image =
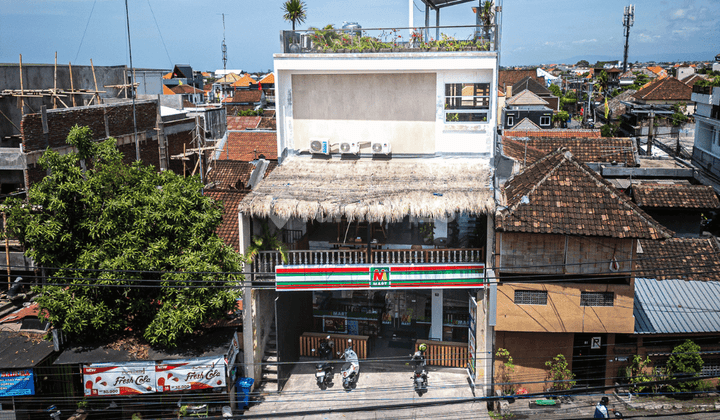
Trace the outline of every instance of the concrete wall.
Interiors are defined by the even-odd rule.
[[[50,64],[30,65],[24,64],[22,69],[23,73],[22,77],[24,89],[48,90],[54,88],[55,78],[55,72],[54,65]],[[115,66],[109,67],[95,66],[95,74],[98,90],[105,92],[99,94],[101,98],[115,98],[120,93],[120,89],[104,87],[110,85],[120,85],[125,83],[125,66]],[[84,65],[72,65],[72,84],[75,89],[95,90],[92,67]],[[2,65],[0,69],[0,86],[4,89],[20,90],[20,70],[19,65]],[[22,114],[18,106],[18,98],[10,96],[0,97],[0,110],[11,119],[16,126],[20,127]],[[39,112],[43,104],[49,109],[53,109],[53,102],[50,96],[38,98],[25,98],[25,113]],[[57,88],[71,90],[70,70],[67,64],[59,63],[57,69]],[[14,134],[20,134],[6,118],[0,118],[0,138]],[[92,95],[77,95],[75,99],[77,107],[83,105],[92,98]],[[68,96],[60,99],[68,106],[72,108],[72,98]],[[58,100],[57,107],[65,108]]]
[[[563,354],[570,364],[569,369],[572,368],[573,345],[574,333],[559,333],[555,334],[541,333],[506,332],[496,332],[496,350],[502,348],[507,349],[516,367],[515,371],[511,378],[511,382],[517,382],[516,388],[523,387],[531,393],[545,391],[552,385],[541,382],[546,380],[548,371],[544,364],[559,354]],[[495,382],[499,382],[502,363],[503,359],[495,358],[494,366]]]
[[[264,355],[264,350],[270,337],[270,332],[275,319],[275,300],[276,292],[273,290],[252,289],[252,304],[254,327],[252,330],[253,336],[254,372],[255,381],[258,382],[262,376],[262,359]]]
[[[634,299],[634,281],[630,285],[579,283],[519,283],[499,283],[497,294],[497,318],[496,331],[521,332],[539,332],[634,333],[633,307]],[[580,306],[582,291],[593,292],[614,292],[614,306]],[[516,290],[535,290],[547,292],[547,305],[515,304],[514,299]]]
[[[328,138],[332,143],[374,141],[391,142],[394,153],[434,153],[435,92],[436,76],[432,73],[394,74],[316,75],[299,74],[291,76],[294,105],[294,139],[296,148],[309,150],[311,137]],[[369,143],[362,151],[369,152]]]

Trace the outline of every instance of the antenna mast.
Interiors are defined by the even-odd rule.
[[[222,57],[223,63],[223,70],[226,70],[227,56],[227,47],[225,41],[225,24],[224,13],[222,14],[223,20],[223,37],[222,46],[221,46],[223,58]]]
[[[634,23],[634,13],[635,9],[634,5],[629,5],[624,8],[624,14],[623,21],[625,41],[624,51],[623,66],[623,73],[627,71],[627,66],[629,43],[629,38],[630,28]]]

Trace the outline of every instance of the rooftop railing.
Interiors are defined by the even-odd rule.
[[[351,28],[339,29],[328,27],[323,29],[313,28],[307,30],[281,31],[281,40],[283,53],[371,53],[443,51],[497,51],[496,25],[480,26],[470,26],[446,26],[414,28]]]

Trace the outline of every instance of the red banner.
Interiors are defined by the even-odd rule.
[[[157,392],[167,392],[203,389],[222,387],[226,386],[226,363],[224,357],[216,357],[212,358],[179,360],[167,360],[160,363],[155,366],[155,372],[157,388]]]
[[[83,365],[84,395],[89,396],[128,395],[150,393],[156,392],[155,385],[155,362],[129,362],[125,363],[100,363]]]

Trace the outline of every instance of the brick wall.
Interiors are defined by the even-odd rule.
[[[179,175],[183,175],[183,161],[179,159],[171,159],[170,157],[182,154],[185,146],[185,150],[198,147],[192,143],[193,139],[193,133],[192,131],[195,126],[195,119],[190,120],[181,120],[177,122],[167,123],[164,126],[166,131],[169,164],[168,169]],[[185,168],[188,174],[191,173],[196,162],[196,157],[190,156],[188,161],[185,161]],[[188,125],[185,130],[179,128],[183,125]],[[205,152],[207,157],[212,152]],[[200,124],[202,127],[202,120]],[[169,132],[173,134],[167,134]]]
[[[110,136],[117,137],[133,133],[133,117],[132,106],[129,102],[121,104],[116,104],[53,110],[47,110],[48,127],[49,131],[47,137],[43,134],[41,113],[24,115],[21,125],[24,151],[29,152],[43,150],[48,147],[53,148],[66,146],[66,139],[73,125],[87,126],[91,128],[94,137],[97,141],[106,138],[106,120],[105,116],[107,113],[107,125]],[[137,131],[141,132],[153,130],[156,124],[157,102],[153,101],[137,101],[136,108]]]
[[[157,171],[160,167],[159,148],[157,138],[147,140],[141,141],[139,143],[141,161],[146,165],[153,165]],[[132,164],[136,159],[136,150],[134,142],[121,145],[118,145],[118,149],[123,155],[123,163],[128,164]]]

